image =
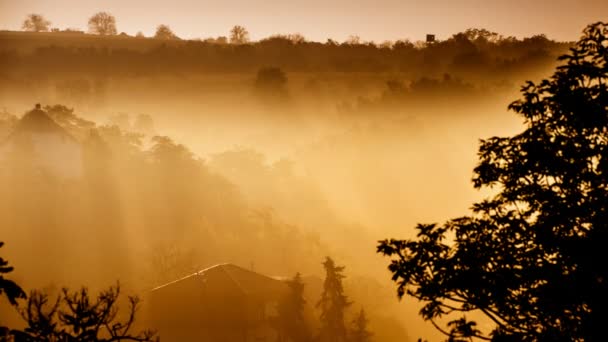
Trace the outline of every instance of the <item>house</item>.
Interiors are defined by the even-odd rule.
[[[147,314],[148,324],[157,330],[164,340],[173,341],[210,341],[221,342],[276,341],[278,336],[274,323],[278,313],[279,301],[288,293],[289,289],[286,283],[231,264],[221,264],[200,271],[178,280],[153,289],[149,294]]]
[[[12,160],[22,162],[42,171],[63,179],[72,179],[80,177],[83,171],[82,148],[81,144],[56,122],[37,104],[35,108],[27,113],[17,122],[15,127],[6,139],[0,143],[0,161]]]

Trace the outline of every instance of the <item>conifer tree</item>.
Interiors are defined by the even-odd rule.
[[[351,336],[351,342],[370,342],[372,338],[372,333],[368,329],[369,320],[368,320],[364,309],[362,308],[356,317],[353,321],[353,326]]]
[[[300,273],[297,273],[292,280],[287,281],[287,283],[289,290],[285,297],[279,306],[279,330],[281,333],[281,341],[284,341],[288,339],[295,342],[303,342],[311,340],[310,332],[304,317],[304,309],[306,302],[304,298],[304,286]]]
[[[319,338],[321,342],[329,341],[334,342],[341,342],[346,341],[347,336],[344,320],[344,313],[347,307],[351,304],[344,292],[342,281],[345,277],[343,273],[345,266],[337,266],[331,258],[328,256],[323,264],[326,274],[323,291],[321,298],[316,306],[321,309],[321,314],[320,318],[321,324],[321,328]]]

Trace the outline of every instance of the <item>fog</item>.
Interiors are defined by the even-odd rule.
[[[0,137],[2,152],[0,172],[0,236],[6,244],[2,251],[16,268],[11,277],[26,289],[87,286],[98,291],[119,280],[127,292],[140,294],[145,300],[154,288],[219,264],[231,264],[268,276],[288,278],[299,272],[304,276],[311,316],[318,317],[314,307],[321,291],[324,257],[329,256],[346,267],[345,291],[354,304],[348,309],[349,321],[364,306],[376,341],[415,341],[419,336],[433,341],[440,335],[417,315],[419,305],[409,299],[398,301],[386,267],[387,261],[375,253],[377,241],[388,237],[411,238],[418,222],[439,222],[466,212],[473,202],[489,194],[474,190],[470,181],[479,139],[516,132],[522,123],[506,109],[526,80],[546,75],[568,44],[540,39],[491,42],[458,36],[434,45],[384,48],[364,44],[294,43],[277,40],[232,47],[207,43],[118,37],[112,38],[2,32],[0,47]],[[16,315],[2,308],[12,324],[20,324]],[[143,316],[141,325],[154,321]]]

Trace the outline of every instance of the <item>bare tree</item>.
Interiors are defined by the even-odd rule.
[[[119,321],[119,309],[117,304],[120,293],[120,286],[116,285],[100,293],[96,299],[91,298],[86,288],[73,292],[65,288],[55,301],[51,303],[48,294],[38,291],[33,291],[28,298],[27,305],[21,310],[21,314],[28,326],[23,330],[15,330],[11,332],[16,341],[88,341],[92,342],[127,341],[137,341],[146,342],[157,341],[156,333],[148,330],[135,334],[131,333],[139,305],[139,299],[135,297],[129,297],[129,310],[123,321]]]
[[[249,33],[244,27],[237,25],[231,29],[230,34],[230,43],[233,44],[245,44],[250,41],[249,40]]]
[[[88,24],[89,29],[89,33],[103,35],[117,35],[116,20],[114,16],[106,12],[98,12],[89,19]]]
[[[38,14],[29,14],[24,21],[22,25],[22,29],[26,31],[33,32],[48,32],[51,22],[45,19],[42,15]]]

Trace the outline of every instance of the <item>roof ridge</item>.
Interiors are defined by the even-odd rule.
[[[243,285],[238,282],[226,269],[226,267],[221,267],[222,269],[228,276],[237,286],[244,294],[249,294],[249,291],[246,290],[243,286]],[[231,265],[232,264],[225,263],[227,264],[222,264],[221,266]],[[233,265],[232,266],[238,267],[239,266]]]
[[[207,271],[213,268],[218,267],[223,265],[225,264],[218,264],[211,266],[193,273],[177,279],[163,284],[153,288],[149,291],[154,291],[165,287],[176,283],[186,279],[194,276],[198,276]]]

